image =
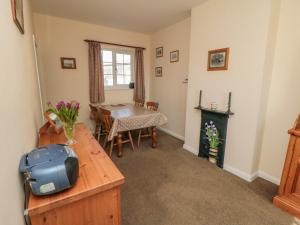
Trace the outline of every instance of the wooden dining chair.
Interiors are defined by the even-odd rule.
[[[89,104],[90,110],[90,119],[94,121],[95,123],[94,137],[99,141],[100,141],[100,137],[101,135],[105,135],[104,126],[101,119],[101,113],[97,106],[93,106],[92,104]]]
[[[139,149],[141,138],[147,138],[152,137],[153,134],[152,133],[153,127],[148,127],[150,128],[141,129],[139,130],[138,141],[137,145]],[[147,102],[146,105],[147,109],[153,111],[157,111],[158,109],[159,103],[150,101],[151,102]]]
[[[106,144],[108,142],[108,138],[110,130],[112,129],[113,122],[113,118],[111,117],[111,113],[109,110],[102,108],[100,108],[102,115],[102,119],[105,129],[106,134],[105,139]],[[128,139],[122,139],[122,144],[130,142],[133,152],[134,150],[134,146],[132,138],[131,133],[130,131],[124,131],[126,132],[121,132],[123,133],[127,132],[128,136]],[[119,137],[113,137],[111,141],[110,140],[109,156],[112,157],[112,155],[113,147],[118,145],[116,139]]]
[[[144,107],[145,101],[143,100],[135,100],[135,106],[142,107]]]

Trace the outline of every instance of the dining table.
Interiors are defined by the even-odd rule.
[[[157,144],[157,134],[156,127],[166,124],[168,121],[167,117],[162,113],[158,111],[153,111],[143,107],[137,106],[133,104],[127,103],[122,104],[118,104],[102,105],[100,107],[110,111],[113,119],[113,124],[111,129],[108,135],[108,140],[111,141],[115,136],[119,140],[117,141],[118,149],[118,156],[122,158],[122,132],[127,131],[138,130],[146,128],[150,128],[151,130],[152,144],[152,148],[156,148]]]

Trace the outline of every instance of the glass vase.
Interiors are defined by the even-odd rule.
[[[76,143],[74,139],[75,135],[75,124],[72,124],[64,123],[63,127],[65,136],[67,139],[67,143],[65,144],[69,145],[72,145]]]

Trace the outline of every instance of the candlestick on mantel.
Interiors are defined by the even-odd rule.
[[[201,108],[202,94],[202,90],[200,90],[199,99],[199,106],[198,104],[199,108]]]
[[[232,113],[231,110],[231,104],[232,96],[232,92],[229,92],[228,103],[227,111],[224,111],[210,108],[206,108],[201,105],[202,103],[202,90],[200,90],[199,97],[199,104],[195,109],[203,111],[209,111],[215,113],[222,114],[230,116],[230,115],[234,115],[233,111]]]
[[[228,112],[231,112],[231,102],[232,92],[229,92],[228,106]]]

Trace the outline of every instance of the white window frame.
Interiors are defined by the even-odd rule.
[[[135,78],[134,60],[135,54],[134,49],[125,48],[113,46],[103,46],[101,51],[112,51],[112,60],[113,80],[113,86],[105,86],[104,84],[104,89],[107,90],[123,90],[130,89],[129,86],[129,84],[117,84],[117,69],[116,54],[118,53],[131,55],[131,82],[134,82]],[[102,56],[102,52],[101,53],[101,58]]]

